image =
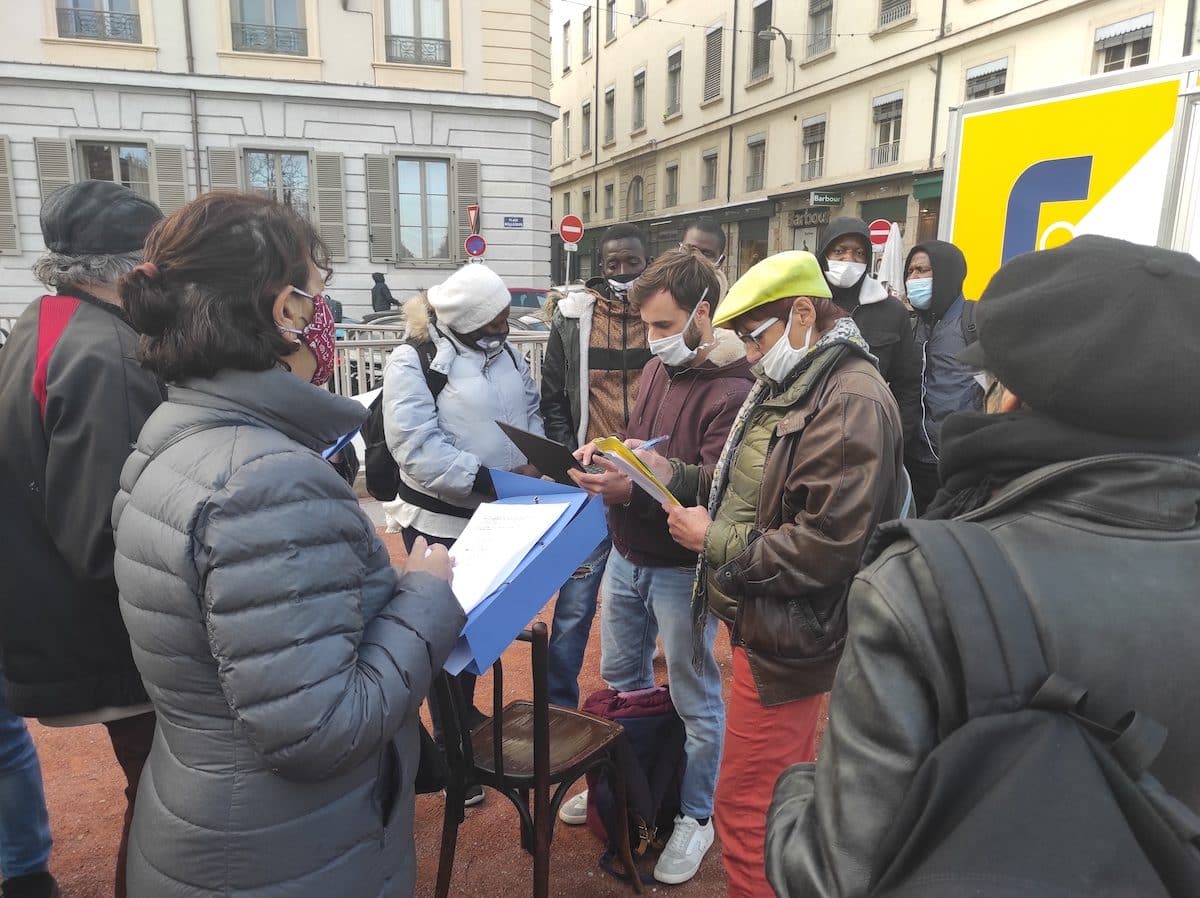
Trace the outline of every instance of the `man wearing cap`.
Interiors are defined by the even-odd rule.
[[[941,471],[944,485],[927,516],[975,522],[989,529],[1019,576],[1049,669],[1088,690],[1087,716],[1108,725],[1133,709],[1165,726],[1170,736],[1149,770],[1175,798],[1200,813],[1200,731],[1190,684],[1200,676],[1194,645],[1200,617],[1195,585],[1200,577],[1200,405],[1193,394],[1199,379],[1200,263],[1190,255],[1087,235],[1056,249],[1019,256],[1000,269],[983,294],[977,312],[978,342],[964,351],[964,361],[993,377],[986,412],[950,415],[942,427]],[[886,834],[922,762],[965,722],[962,670],[930,566],[907,538],[892,542],[854,582],[849,599],[851,625],[830,708],[833,725],[822,748],[820,765],[793,766],[779,781],[771,811],[767,857],[768,875],[780,897],[867,895]]]
[[[448,546],[461,534],[476,507],[494,494],[489,468],[537,476],[535,471],[494,421],[499,421],[538,434],[544,434],[537,390],[523,355],[508,345],[510,294],[500,277],[483,263],[470,263],[457,270],[445,282],[406,302],[407,342],[392,352],[384,372],[383,401],[386,440],[401,472],[399,495],[387,510],[401,524],[405,547],[410,550],[417,537]],[[466,672],[457,677],[469,709],[473,711],[475,676]],[[468,804],[483,800],[483,793],[476,785],[468,793]],[[434,718],[435,736],[440,734],[440,721]]]
[[[716,464],[695,464],[645,451],[641,455],[683,505],[666,507],[669,529],[676,542],[699,555],[692,609],[697,652],[710,614],[730,627],[733,680],[727,705],[725,747],[717,783],[714,817],[731,898],[771,898],[762,863],[766,813],[776,778],[790,764],[814,759],[821,703],[837,667],[846,624],[845,594],[876,524],[896,516],[903,500],[902,427],[897,405],[855,323],[834,302],[818,260],[809,252],[789,251],[762,260],[734,284],[714,314],[713,325],[727,324],[742,340],[756,380]]]
[[[0,641],[8,706],[16,713],[57,727],[104,723],[127,782],[127,806],[117,871],[117,895],[124,895],[124,854],[139,777],[153,738],[154,716],[131,653],[118,605],[111,512],[122,467],[144,422],[164,397],[160,384],[136,362],[137,336],[122,310],[116,282],[141,262],[144,239],[163,215],[155,205],[127,188],[106,181],[86,181],[64,187],[47,198],[41,211],[41,228],[48,252],[33,266],[38,279],[57,292],[34,300],[18,321],[0,357],[0,507],[0,564],[7,587],[0,592]]]

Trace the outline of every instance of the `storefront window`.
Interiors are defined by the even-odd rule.
[[[735,276],[740,277],[756,263],[766,258],[768,254],[768,240],[769,218],[757,218],[740,221],[738,228],[738,269]]]

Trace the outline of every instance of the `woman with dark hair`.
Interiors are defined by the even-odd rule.
[[[690,465],[649,452],[640,453],[684,506],[666,506],[671,534],[679,544],[700,554],[692,605],[694,638],[700,638],[710,612],[731,628],[733,678],[714,813],[731,898],[768,898],[773,894],[764,874],[765,819],[776,779],[791,764],[815,759],[817,727],[823,696],[830,688],[846,634],[846,595],[876,524],[896,516],[903,500],[902,427],[896,403],[854,322],[830,299],[830,289],[814,255],[793,251],[772,256],[747,271],[717,308],[713,325],[729,325],[742,339],[757,378],[715,466]]]
[[[137,665],[158,715],[158,729],[141,784],[129,850],[129,898],[224,896],[408,896],[414,884],[413,783],[418,757],[417,709],[466,620],[449,587],[450,562],[445,550],[417,541],[406,570],[397,570],[350,488],[319,453],[364,420],[363,406],[320,389],[334,366],[334,322],[321,294],[329,273],[326,251],[309,223],[271,200],[213,193],[189,204],[162,222],[148,238],[144,262],[120,283],[126,310],[142,335],[142,362],[169,384],[167,401],[150,417],[123,472],[114,511],[120,602]]]

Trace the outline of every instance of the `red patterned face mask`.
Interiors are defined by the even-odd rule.
[[[317,386],[323,386],[332,376],[336,358],[336,325],[333,313],[329,307],[323,294],[311,295],[293,286],[293,291],[299,295],[312,300],[313,304],[312,318],[302,330],[280,327],[281,331],[298,335],[300,341],[310,349],[317,361],[317,367],[312,376],[311,383]]]

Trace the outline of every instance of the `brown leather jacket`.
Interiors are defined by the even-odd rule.
[[[813,377],[798,376],[781,390],[771,389],[751,414],[742,437],[745,443],[759,419],[778,420],[768,440],[753,526],[746,544],[717,545],[711,527],[705,550],[708,607],[732,625],[732,641],[745,649],[762,704],[776,705],[829,690],[846,637],[846,593],[877,525],[898,515],[904,496],[902,425],[895,399],[870,358],[855,345],[843,343],[814,351]],[[712,486],[715,467],[676,464],[671,488],[684,503],[707,500]],[[736,467],[745,453],[738,453],[730,465]]]

